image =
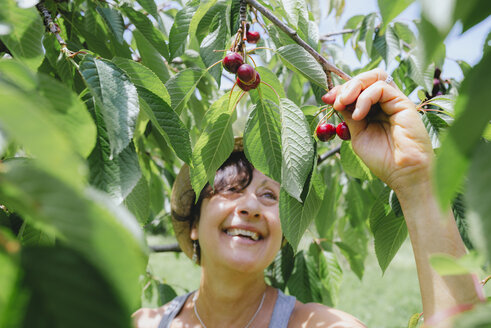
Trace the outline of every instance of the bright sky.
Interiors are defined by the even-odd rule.
[[[446,56],[451,59],[447,59],[444,65],[443,70],[442,77],[447,78],[455,78],[458,80],[462,79],[462,73],[458,65],[455,60],[460,59],[465,61],[474,66],[481,59],[483,46],[486,38],[491,29],[491,16],[487,19],[461,35],[461,26],[458,22],[445,41],[446,47]],[[350,17],[361,14],[365,15],[369,13],[378,11],[377,0],[346,0],[345,11],[336,25],[333,14],[326,18],[323,18],[320,28],[320,34],[342,30],[343,26]],[[420,16],[420,6],[418,2],[415,2],[399,15],[396,20],[408,23]],[[346,51],[345,62],[352,63],[353,67],[361,67],[353,51]],[[320,1],[321,5],[326,2]],[[341,40],[341,37],[337,37]]]

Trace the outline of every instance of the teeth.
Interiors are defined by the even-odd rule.
[[[259,237],[258,233],[246,230],[240,229],[229,229],[225,232],[229,235],[232,236],[238,236],[240,235],[249,237],[255,241],[256,241],[260,238]]]

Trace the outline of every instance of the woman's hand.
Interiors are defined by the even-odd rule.
[[[350,130],[353,149],[374,174],[396,191],[402,192],[408,186],[415,183],[429,181],[433,156],[433,152],[430,139],[413,102],[408,99],[397,87],[393,81],[389,85],[386,81],[388,74],[379,68],[361,74],[342,85],[334,88],[322,98],[325,103],[330,104],[342,114]],[[375,110],[372,105],[379,103],[382,111],[368,113]]]

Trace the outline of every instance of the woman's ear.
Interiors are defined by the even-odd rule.
[[[190,238],[193,240],[198,240],[199,238],[198,230],[199,226],[198,222],[195,221],[192,226],[190,232]]]

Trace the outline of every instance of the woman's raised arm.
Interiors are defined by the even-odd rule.
[[[442,211],[438,204],[434,193],[431,173],[434,155],[428,134],[413,102],[405,96],[383,70],[377,69],[361,74],[344,84],[336,87],[323,97],[324,102],[331,104],[342,114],[350,129],[353,149],[371,170],[378,177],[394,190],[400,202],[407,225],[416,263],[426,324],[442,327],[450,326],[449,317],[478,302],[480,298],[480,288],[476,277],[470,275],[448,276],[441,277],[432,268],[429,261],[432,254],[443,253],[456,257],[464,255],[466,251],[450,209]],[[371,106],[380,103],[381,110]]]

